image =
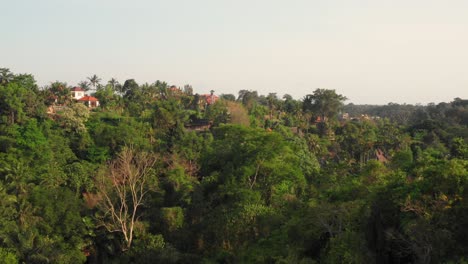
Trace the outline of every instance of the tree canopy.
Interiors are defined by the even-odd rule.
[[[5,263],[465,263],[468,258],[468,99],[455,98],[452,102],[424,105],[344,105],[346,97],[333,90],[317,89],[302,100],[274,93],[263,95],[253,90],[242,89],[237,99],[232,93],[216,96],[214,90],[207,101],[208,90],[200,96],[190,84],[180,88],[161,81],[142,84],[131,78],[121,84],[113,78],[104,84],[95,74],[79,86],[97,88],[86,92],[100,100],[100,107],[91,107],[71,98],[71,85],[57,80],[40,89],[31,74],[15,74],[2,67],[0,77],[0,262]]]
[[[309,94],[305,96],[303,104],[303,110],[312,112],[315,116],[319,117],[323,120],[335,117],[339,112],[344,104],[344,101],[348,99],[344,96],[336,93],[335,90],[323,89],[319,89],[314,90],[313,94]]]

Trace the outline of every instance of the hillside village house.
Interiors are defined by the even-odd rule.
[[[78,102],[84,103],[86,105],[91,108],[97,107],[99,106],[99,102],[98,99],[92,96],[89,96],[87,95],[83,97],[79,99],[78,98]]]
[[[83,89],[80,87],[75,87],[71,89],[71,97],[79,102],[83,103],[89,107],[91,108],[98,107],[99,105],[99,100],[96,98],[92,96],[86,95],[84,89]]]
[[[209,93],[211,94],[203,94],[200,96],[201,102],[201,104],[206,105],[210,105],[215,103],[219,98],[218,96],[214,95],[214,91],[213,90]]]
[[[72,98],[78,100],[83,97],[85,96],[85,90],[80,87],[74,87],[73,89],[72,87],[71,94]]]

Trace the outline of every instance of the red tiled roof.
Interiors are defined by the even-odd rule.
[[[90,96],[85,96],[77,100],[80,101],[98,101],[98,99],[94,97]]]
[[[202,97],[204,97],[206,101],[207,104],[212,104],[216,102],[219,98],[218,96],[209,94],[203,94]]]
[[[83,91],[85,90],[80,87],[75,87],[71,89],[73,90],[71,91]]]

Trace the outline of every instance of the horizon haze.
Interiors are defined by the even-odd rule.
[[[190,83],[196,93],[231,93],[236,95],[240,89],[255,90],[262,94],[276,92],[280,96],[287,93],[298,99],[318,88],[334,89],[350,99],[345,103],[368,104],[406,103],[410,104],[448,102],[457,97],[468,98],[468,15],[468,2],[459,0],[449,1],[418,0],[410,1],[347,1],[341,0],[319,1],[291,1],[243,0],[234,2],[209,0],[191,1],[148,1],[74,0],[70,1],[48,0],[40,1],[21,0],[4,2],[2,8],[7,11],[0,18],[4,28],[0,45],[0,67],[5,67],[16,73],[32,73],[41,87],[56,80],[73,85],[96,73],[105,82],[113,77],[122,82],[133,77],[138,83],[160,80],[179,86]]]

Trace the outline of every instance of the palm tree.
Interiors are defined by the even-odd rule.
[[[10,82],[14,77],[14,74],[10,72],[11,71],[7,68],[0,68],[0,84],[6,84]]]
[[[108,82],[108,84],[109,84],[113,87],[115,87],[116,84],[118,84],[118,82],[115,78],[111,78]]]
[[[101,78],[99,78],[95,73],[93,76],[87,78],[90,82],[92,85],[94,89],[95,92],[96,90],[96,86],[99,85],[100,80],[101,82]]]
[[[91,83],[87,81],[82,81],[78,83],[78,86],[82,88],[86,91],[88,91],[90,88]]]
[[[108,83],[112,88],[112,89],[114,92],[118,90],[116,89],[119,84],[119,83],[115,78],[111,78],[108,82]]]
[[[278,100],[277,95],[276,93],[269,93],[267,97],[266,97],[268,105],[269,111],[270,120],[272,120],[273,116],[273,111],[275,110],[276,106],[276,101]]]
[[[163,99],[167,99],[167,92],[168,84],[166,82],[162,82],[158,80],[157,80],[154,85],[156,86],[159,92],[159,96]]]

